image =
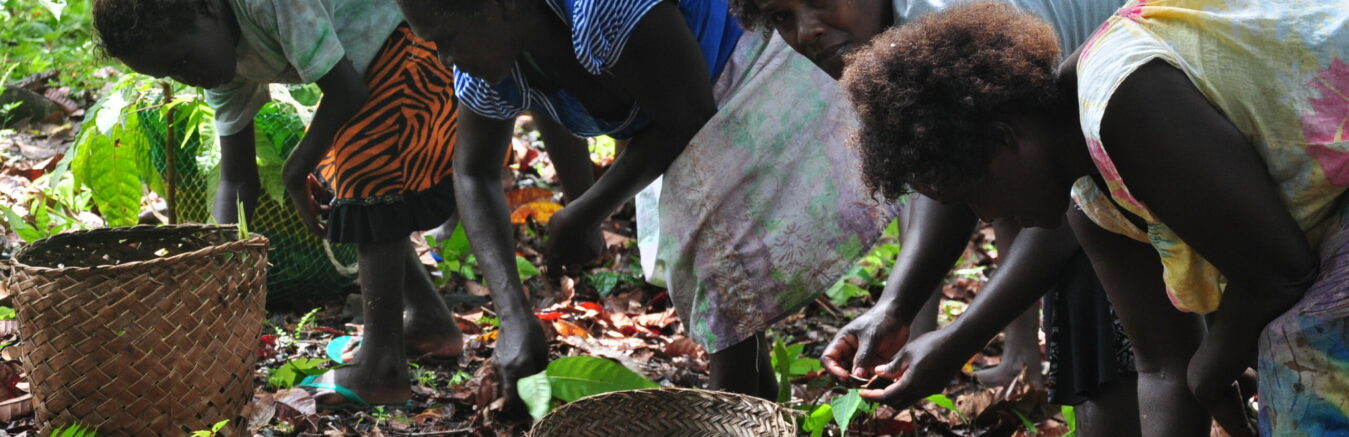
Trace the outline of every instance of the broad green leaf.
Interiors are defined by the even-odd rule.
[[[850,389],[846,395],[834,398],[831,403],[834,421],[838,425],[845,435],[855,415],[864,402],[860,395],[860,389]]]
[[[290,206],[286,204],[286,195],[284,183],[282,176],[282,166],[278,165],[272,166],[259,166],[258,170],[260,182],[264,191],[269,199],[283,206]],[[213,173],[220,171],[216,170]]]
[[[853,298],[869,296],[867,291],[849,282],[845,278],[838,281],[825,292],[833,305],[840,306],[846,305]]]
[[[11,231],[15,232],[18,236],[26,242],[32,242],[42,238],[42,234],[35,228],[24,220],[19,214],[9,207],[4,205],[0,204],[0,211],[5,215],[5,220]]]
[[[225,427],[229,422],[228,418],[227,420],[223,420],[218,422],[213,425],[211,430],[213,434],[217,433]]]
[[[802,425],[802,429],[811,433],[811,437],[820,437],[828,424],[833,417],[833,407],[828,404],[824,404],[817,407],[807,416]]]
[[[528,408],[530,414],[536,421],[541,419],[550,411],[552,396],[552,391],[547,371],[546,371],[517,380],[517,390],[519,395]]]
[[[516,265],[519,278],[522,282],[527,279],[536,276],[540,273],[539,269],[529,261],[523,257],[516,255]]]
[[[790,366],[790,370],[793,376],[802,376],[822,369],[822,365],[820,361],[814,358],[800,357],[793,360]]]
[[[613,361],[601,358],[581,356],[561,358],[549,364],[546,372],[550,380],[553,396],[567,402],[571,402],[587,396],[615,391],[654,388],[659,388],[657,384]]]
[[[275,369],[268,378],[268,385],[275,388],[279,389],[292,388],[308,376],[320,375],[330,370],[321,367],[330,360],[323,358],[298,358],[290,361],[279,368]]]
[[[135,151],[125,148],[110,138],[99,136],[91,145],[92,149],[88,169],[89,178],[87,182],[94,194],[94,201],[107,224],[112,227],[129,226],[136,224],[138,220],[140,202],[143,190],[137,172]],[[122,126],[115,126],[113,137],[119,136]]]
[[[598,294],[602,297],[608,296],[614,289],[620,281],[620,275],[613,272],[598,272],[588,276],[589,280],[595,288]]]
[[[456,259],[464,259],[473,253],[462,222],[457,224],[450,238],[446,241],[442,247],[447,253],[441,253],[442,257],[452,257]]]
[[[15,310],[9,307],[5,306],[0,306],[0,320],[11,320],[16,318],[16,314]]]
[[[123,147],[129,147],[129,151],[136,159],[137,174],[146,185],[163,197],[166,193],[163,181],[159,173],[156,169],[151,158],[149,140],[145,134],[145,129],[141,126],[142,110],[127,110],[124,119],[124,124],[118,139]]]
[[[112,135],[114,127],[118,125],[124,108],[130,104],[122,92],[114,92],[106,96],[97,106],[95,110],[93,120],[98,132],[107,135]]]

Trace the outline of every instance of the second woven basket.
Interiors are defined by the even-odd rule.
[[[788,410],[773,402],[754,397],[717,391],[665,388],[613,392],[587,397],[562,406],[539,421],[529,433],[530,437],[706,436],[747,437],[795,437],[794,415]]]

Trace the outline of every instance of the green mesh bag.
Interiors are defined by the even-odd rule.
[[[255,118],[259,172],[263,190],[253,216],[248,224],[250,230],[269,237],[268,305],[337,297],[353,284],[356,255],[355,245],[327,244],[325,240],[312,235],[303,225],[286,194],[280,176],[284,157],[298,144],[305,127],[293,108],[283,104],[267,103]],[[197,100],[180,104],[174,121],[175,142],[179,143],[175,155],[175,211],[178,222],[210,223],[213,198],[219,179],[219,154],[209,117],[201,118],[177,115],[192,113],[183,108],[205,104]],[[165,149],[166,123],[164,111],[140,111],[140,125],[146,136],[152,164],[162,179],[167,180]],[[199,126],[196,136],[188,127]]]

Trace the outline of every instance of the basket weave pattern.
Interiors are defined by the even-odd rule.
[[[105,229],[67,233],[39,241],[17,252],[9,288],[14,294],[20,324],[22,361],[30,379],[41,434],[77,422],[97,428],[99,436],[130,435],[184,435],[192,430],[209,429],[214,422],[229,419],[224,435],[241,435],[247,420],[240,415],[252,396],[257,343],[264,317],[267,239],[257,236],[239,241],[237,228],[188,225]]]
[[[672,436],[793,437],[795,428],[791,413],[775,403],[754,397],[715,391],[665,388],[614,392],[587,397],[561,407],[540,420],[529,433],[529,437]]]

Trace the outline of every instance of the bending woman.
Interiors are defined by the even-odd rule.
[[[1142,350],[1177,341],[1172,332],[1191,329],[1159,317],[1167,305],[1186,311],[1217,314],[1183,375],[1157,375],[1185,381],[1194,397],[1233,435],[1253,434],[1232,382],[1258,354],[1261,434],[1272,435],[1324,435],[1349,430],[1349,419],[1343,399],[1349,350],[1343,347],[1348,313],[1349,214],[1342,196],[1349,181],[1344,125],[1344,90],[1349,89],[1349,5],[1338,0],[1295,8],[1244,0],[1228,1],[1218,10],[1201,0],[1164,0],[1128,3],[1056,71],[1058,53],[1052,32],[1039,20],[992,3],[960,7],[933,16],[908,29],[887,32],[859,55],[843,79],[865,124],[857,139],[868,157],[867,178],[884,193],[898,194],[911,188],[940,200],[968,202],[984,218],[1012,218],[1044,226],[1057,225],[1072,197],[1083,213],[1070,215],[1070,224],[1091,258],[1136,347]],[[1205,429],[1175,428],[1160,420],[1144,423],[1144,435],[1207,434]],[[1149,402],[1178,394],[1139,392],[1145,415]],[[896,363],[877,368],[881,374],[905,377]]]
[[[512,236],[504,197],[496,182],[504,150],[494,145],[507,141],[512,129],[511,118],[526,110],[536,110],[559,122],[578,137],[603,135],[632,140],[628,148],[590,189],[550,219],[547,253],[550,269],[560,269],[587,262],[600,253],[598,227],[606,217],[663,173],[716,110],[711,89],[742,33],[728,14],[724,1],[687,0],[676,3],[657,0],[596,1],[530,0],[471,0],[455,1],[401,0],[401,4],[416,33],[437,44],[443,64],[456,67],[456,90],[461,102],[458,148],[455,159],[455,187],[461,214],[496,305],[520,317],[504,319],[494,364],[503,375],[505,395],[515,400],[515,380],[542,370],[547,361],[519,353],[525,349],[545,350],[540,329],[516,276]],[[766,350],[761,365],[768,369]],[[771,384],[771,370],[764,375]]]

